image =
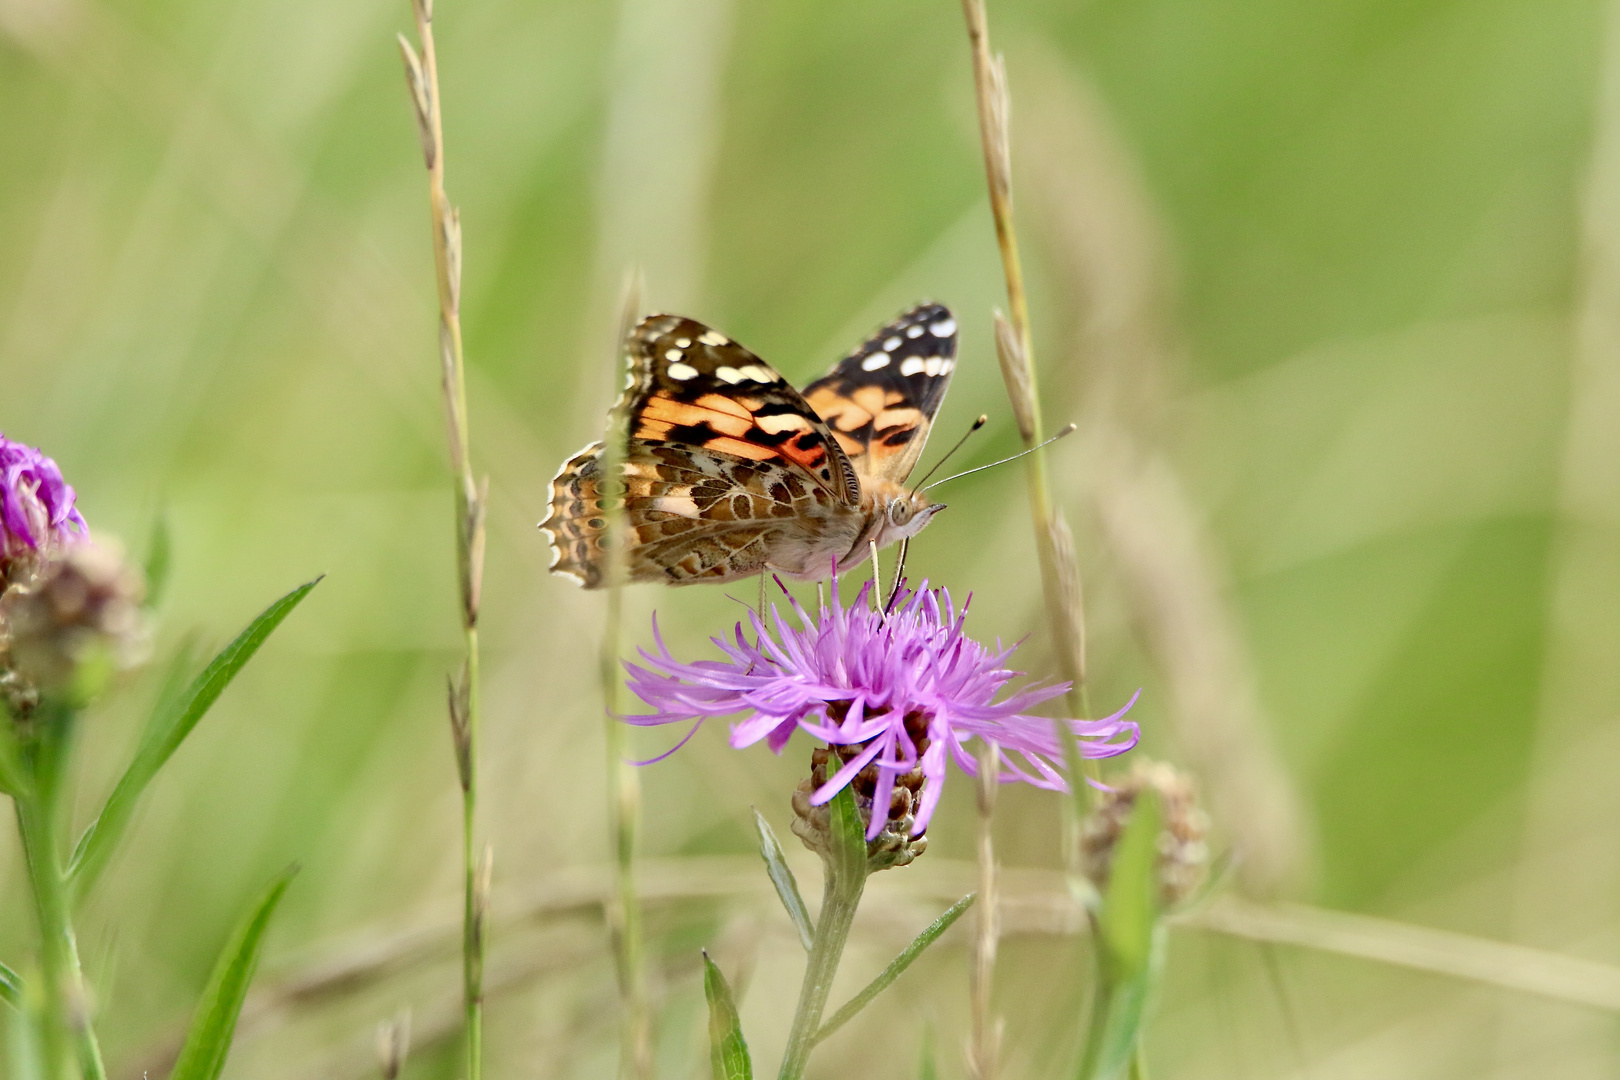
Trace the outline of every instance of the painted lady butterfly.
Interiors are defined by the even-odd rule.
[[[934,416],[943,401],[954,364],[957,325],[947,307],[923,303],[884,327],[801,393],[755,355],[695,320],[664,314],[649,316],[630,333],[626,345],[630,367],[625,394],[615,408],[628,418],[629,436],[622,471],[627,492],[623,521],[627,581],[729,582],[768,571],[814,581],[864,560],[873,541],[880,547],[917,534],[942,507],[903,485],[922,452]],[[617,493],[602,491],[601,441],[570,457],[551,484],[550,513],[542,524],[553,551],[552,570],[593,589],[603,584],[604,509]]]

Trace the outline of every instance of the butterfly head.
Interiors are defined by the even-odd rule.
[[[877,528],[874,537],[880,547],[917,535],[939,511],[945,509],[945,504],[932,502],[925,492],[904,490],[896,486],[894,490],[877,495],[873,507]]]

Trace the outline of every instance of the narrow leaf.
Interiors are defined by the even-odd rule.
[[[1106,1010],[1093,1070],[1084,1080],[1123,1080],[1137,1056],[1153,988],[1156,983],[1164,951],[1164,929],[1157,925],[1152,932],[1148,962],[1139,970],[1107,988],[1094,1007]]]
[[[865,830],[850,786],[846,786],[828,803],[830,839],[834,857],[839,865],[838,870],[845,881],[863,880],[867,870],[867,846]]]
[[[21,796],[28,786],[21,760],[14,727],[4,710],[0,708],[0,793],[16,797]]]
[[[807,952],[812,948],[814,937],[813,925],[791,868],[787,865],[784,852],[774,832],[762,814],[755,807],[754,814],[761,844],[761,852],[771,881],[799,936],[801,943]]]
[[[285,871],[267,888],[232,934],[221,953],[195,1012],[182,1049],[169,1080],[217,1080],[225,1064],[239,1015],[260,956],[264,935],[274,911],[297,870],[295,866]]]
[[[91,886],[126,827],[145,788],[262,644],[321,579],[317,578],[293,590],[266,608],[179,695],[164,695],[148,724],[132,760],[98,816],[81,837],[68,869],[74,888],[81,894]]]
[[[932,1025],[927,1025],[924,1029],[921,1047],[918,1075],[919,1080],[938,1080],[937,1068],[935,1060],[934,1039]]]
[[[20,1011],[23,1007],[23,983],[20,975],[4,963],[0,961],[0,1001]]]
[[[957,902],[920,933],[878,976],[823,1024],[816,1034],[815,1041],[819,1043],[849,1021],[890,985],[974,903],[977,894],[970,893]]]
[[[705,969],[704,986],[710,1012],[711,1067],[714,1080],[752,1080],[752,1066],[747,1046],[741,1030],[740,1020],[731,991],[723,975],[705,951],[703,955]]]
[[[1135,976],[1147,966],[1151,949],[1153,930],[1158,918],[1157,873],[1158,839],[1162,814],[1158,797],[1150,788],[1137,795],[1128,821],[1114,853],[1100,922],[1104,949],[1115,979],[1122,982]]]
[[[158,607],[165,592],[171,568],[172,546],[167,514],[160,511],[154,520],[144,566],[146,586],[145,606],[150,609]]]

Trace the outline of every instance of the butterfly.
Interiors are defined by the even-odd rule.
[[[566,461],[552,483],[548,517],[541,524],[552,550],[551,570],[591,589],[604,584],[607,517],[622,491],[625,580],[682,584],[734,581],[767,571],[804,580],[818,580],[863,561],[872,549],[916,535],[944,506],[905,486],[948,387],[956,353],[956,323],[946,306],[928,303],[917,305],[878,331],[801,392],[743,346],[695,320],[665,313],[646,317],[626,337],[627,387],[614,412],[627,418],[628,438],[619,470],[623,486],[604,482],[603,442],[593,443]]]

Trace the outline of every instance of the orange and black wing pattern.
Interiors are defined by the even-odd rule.
[[[815,572],[824,550],[846,552],[859,529],[860,482],[833,435],[794,387],[752,353],[699,322],[679,316],[657,314],[642,321],[626,339],[629,367],[626,392],[616,408],[626,419],[629,433],[622,467],[627,580],[675,583],[736,580],[772,567],[793,574]],[[552,482],[550,512],[543,525],[553,548],[552,570],[594,588],[603,583],[603,547],[609,511],[617,506],[615,485],[603,483],[600,442],[572,456]]]
[[[948,307],[926,302],[916,306],[876,332],[803,392],[808,403],[832,430],[839,444],[860,477],[903,483],[922,453],[934,416],[943,401],[955,363],[958,327]]]

